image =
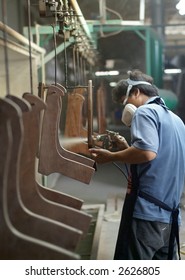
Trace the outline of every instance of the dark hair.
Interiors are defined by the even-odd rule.
[[[132,71],[128,71],[129,78],[134,81],[145,81],[150,83],[152,85],[140,84],[132,87],[129,96],[137,89],[138,89],[143,93],[148,96],[152,97],[153,96],[157,96],[159,95],[157,87],[153,84],[153,78],[143,73],[139,70],[134,70]],[[120,80],[112,91],[112,97],[113,101],[119,103],[121,99],[124,95],[126,95],[128,84],[127,80],[123,79],[121,80]]]

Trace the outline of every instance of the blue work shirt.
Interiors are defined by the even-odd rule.
[[[165,203],[172,208],[178,206],[184,185],[185,173],[185,128],[184,124],[180,118],[172,112],[168,110],[162,100],[157,97],[152,97],[143,105],[137,109],[134,115],[131,126],[131,136],[132,146],[139,149],[152,151],[156,153],[156,158],[151,161],[137,165],[137,173],[139,177],[139,189]],[[170,222],[171,213],[161,208],[141,197],[137,197],[137,199],[134,211],[133,217],[150,221],[157,221],[166,223]],[[161,105],[157,104],[160,100]]]

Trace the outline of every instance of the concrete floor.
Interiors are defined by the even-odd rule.
[[[89,185],[84,184],[75,180],[69,178],[62,175],[56,174],[48,176],[48,186],[49,186],[56,190],[61,191],[79,198],[84,200],[84,205],[93,204],[105,204],[105,209],[104,216],[102,222],[97,257],[97,259],[105,260],[109,260],[113,259],[114,251],[118,230],[119,224],[122,205],[126,190],[126,179],[120,170],[112,164],[107,164],[103,165],[98,165],[97,170],[93,176]],[[182,224],[180,232],[180,239],[181,245],[185,245],[185,195],[184,195],[181,203],[182,205]],[[185,259],[185,247],[183,247],[182,259]],[[122,166],[124,170],[124,166]]]

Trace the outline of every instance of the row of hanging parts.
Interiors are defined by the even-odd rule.
[[[91,220],[91,216],[83,212],[81,208],[83,201],[75,197],[47,188],[37,181],[35,170],[36,157],[40,160],[43,146],[47,153],[53,148],[58,154],[51,155],[47,162],[52,160],[57,162],[56,169],[59,168],[58,172],[65,173],[65,175],[88,184],[94,171],[93,165],[94,163],[91,159],[75,154],[69,152],[62,148],[57,141],[58,119],[58,114],[61,107],[61,95],[65,92],[65,88],[57,84],[47,87],[47,92],[46,101],[33,94],[31,52],[31,43],[29,47],[30,55],[30,93],[23,93],[22,98],[10,94],[9,67],[6,26],[6,1],[3,0],[3,13],[4,35],[6,78],[7,93],[5,98],[0,98],[0,144],[2,148],[0,154],[0,183],[1,187],[0,194],[1,207],[0,216],[1,221],[0,234],[1,244],[0,242],[1,259],[79,259],[80,257],[76,250],[82,237],[86,236]],[[49,127],[47,133],[47,139],[51,139],[50,135],[54,135],[49,148],[42,139],[43,135],[43,126],[46,122],[44,115],[40,118],[42,112],[47,113],[48,118],[48,108],[57,114],[48,121],[56,127]],[[29,26],[30,26],[30,0],[27,1]],[[59,109],[51,108],[58,103]],[[79,177],[79,173],[86,174],[87,171],[87,175]],[[55,168],[47,172],[56,172]]]
[[[52,15],[54,19],[54,22],[52,26],[53,30],[53,38],[55,54],[55,85],[57,85],[57,38],[62,36],[64,47],[64,86],[66,95],[63,99],[67,105],[67,110],[65,105],[62,113],[63,113],[65,121],[64,129],[65,143],[69,142],[67,146],[68,149],[73,152],[83,154],[90,157],[90,154],[88,149],[94,145],[94,136],[97,133],[93,133],[93,91],[92,80],[88,80],[87,77],[91,75],[93,66],[95,62],[95,52],[92,44],[87,36],[84,32],[79,20],[81,18],[81,14],[76,14],[69,1],[39,1],[39,9],[41,17],[48,17]],[[68,78],[71,77],[71,71],[69,74],[69,63],[73,71],[72,75],[73,77],[73,85],[69,87],[69,82]],[[67,43],[72,40],[72,47],[68,48],[70,51],[70,63],[68,60],[69,52],[67,52]],[[56,33],[57,26],[59,31]]]

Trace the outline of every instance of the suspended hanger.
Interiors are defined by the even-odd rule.
[[[51,93],[48,93],[46,99],[47,109],[44,113],[43,120],[41,136],[41,142],[40,149],[39,164],[38,169],[41,174],[48,175],[52,173],[57,172],[69,177],[80,181],[87,184],[90,182],[91,178],[94,173],[94,168],[79,162],[66,158],[59,152],[57,143],[58,135],[58,130],[61,106],[60,98],[62,93],[59,88],[55,88],[55,91],[51,91]],[[50,150],[50,153],[48,154],[47,150]]]
[[[21,163],[23,163],[26,170],[20,176],[20,191],[22,200],[26,208],[35,213],[54,220],[59,221],[64,224],[75,228],[76,229],[81,230],[84,235],[87,231],[91,218],[91,216],[77,210],[68,207],[64,205],[57,205],[43,197],[41,197],[37,191],[38,187],[37,183],[35,179],[35,160],[38,142],[39,136],[39,119],[40,111],[47,108],[46,107],[45,103],[40,99],[30,94],[24,94],[23,97],[29,96],[31,101],[32,111],[28,114],[23,114],[24,137],[22,153],[21,154]],[[32,127],[32,133],[30,136],[30,127]],[[34,102],[35,99],[38,102]]]
[[[55,172],[58,172],[64,175],[83,182],[88,184],[94,172],[94,169],[90,167],[94,165],[94,161],[86,158],[80,155],[75,154],[68,151],[64,149],[60,143],[58,138],[59,122],[62,106],[62,101],[61,97],[64,92],[63,87],[57,84],[57,80],[56,76],[57,74],[55,70],[55,85],[48,86],[47,94],[46,98],[47,108],[44,113],[42,121],[42,128],[40,145],[39,160],[39,172],[44,175],[48,175]],[[66,67],[67,63],[66,48],[64,53],[65,59],[65,82],[67,85],[67,72]],[[56,40],[55,28],[53,28],[53,34],[55,50],[56,50]],[[49,149],[52,153],[52,155],[50,151],[50,158],[46,159],[48,156],[47,150]],[[56,70],[56,51],[55,52],[55,68]],[[65,43],[65,33],[64,35],[64,45]],[[51,135],[50,131],[54,132]],[[47,136],[50,135],[50,137]]]
[[[37,184],[38,190],[41,196],[45,197],[48,199],[54,200],[55,202],[59,202],[59,201],[68,206],[76,208],[76,209],[80,209],[83,202],[83,201],[74,197],[66,195],[67,194],[58,193],[57,192],[58,196],[56,196],[56,192],[53,191],[45,188],[40,184]],[[57,76],[56,59],[56,41],[55,26],[54,24],[52,25],[53,29],[53,37],[55,53],[55,85],[57,84],[57,86],[61,88],[65,91],[65,89],[57,83]],[[73,160],[79,160],[79,162],[82,158],[85,164],[87,161],[89,164],[90,160],[88,161],[85,157],[84,159],[81,157],[75,154],[69,153],[66,151],[65,153],[64,149],[62,150],[62,147],[60,147],[62,151],[63,151],[64,156],[68,156],[69,158],[73,158]],[[39,92],[39,96],[43,98],[44,100],[44,96],[43,94],[46,87],[45,88],[44,84],[40,83]],[[30,98],[29,95],[26,95],[26,97],[30,102]],[[37,103],[38,106],[38,100],[35,100]],[[32,99],[35,97],[33,96],[31,99]],[[38,156],[39,154],[39,149],[38,151]]]
[[[38,192],[42,197],[52,201],[56,203],[65,205],[76,209],[80,210],[83,203],[83,200],[80,199],[58,191],[56,191],[50,188],[46,187],[42,185],[38,182],[36,182],[36,187]],[[30,93],[25,93],[23,96],[23,100],[27,101],[30,104],[34,104],[37,106],[39,106],[39,104],[42,99],[40,100],[37,96],[29,94]],[[39,129],[40,121],[38,118],[38,127]]]
[[[73,9],[71,2],[66,0],[61,2],[59,1],[53,1],[51,6],[51,3],[45,3],[39,6],[41,16],[47,16],[47,8],[49,9],[55,20],[55,24],[57,22],[59,26],[59,34],[62,34],[64,39],[64,64],[65,86],[66,90],[77,88],[82,88],[87,89],[89,95],[91,95],[92,89],[92,81],[90,80],[87,85],[82,85],[83,80],[83,75],[82,58],[80,58],[80,54],[84,51],[84,47],[85,48],[87,60],[92,62],[93,60],[92,56],[91,43],[89,43],[89,37],[87,33],[79,23],[78,17],[82,15],[77,15]],[[71,36],[75,39],[76,52],[76,59],[73,55],[74,67],[77,71],[75,75],[78,79],[78,85],[72,86],[68,86],[68,81],[67,62],[68,64],[67,53],[66,42],[70,37]],[[92,132],[92,122],[90,119],[88,122],[88,141],[90,141],[87,146],[92,147],[92,134],[90,138],[90,132]],[[89,111],[92,110],[92,103],[88,102],[89,106],[91,105],[88,109],[88,116],[90,115]],[[75,55],[75,49],[72,54]],[[92,99],[92,96],[87,98]],[[55,9],[52,8],[55,7]],[[53,30],[54,33],[54,27]]]
[[[57,130],[56,129],[55,139],[57,148],[60,154],[64,157],[70,160],[76,161],[77,163],[81,163],[88,166],[93,167],[95,163],[94,160],[91,159],[79,154],[74,153],[65,149],[60,142],[59,139]],[[47,95],[55,95],[55,92],[57,92],[57,96],[53,97],[53,101],[55,98],[56,106],[57,109],[57,103],[59,103],[58,106],[58,113],[54,116],[58,116],[58,119],[53,119],[53,123],[57,122],[58,129],[59,131],[59,124],[61,120],[60,118],[62,110],[62,96],[64,95],[65,89],[64,87],[58,84],[55,86],[52,85],[48,88]],[[81,135],[82,137],[84,136],[82,135]]]

